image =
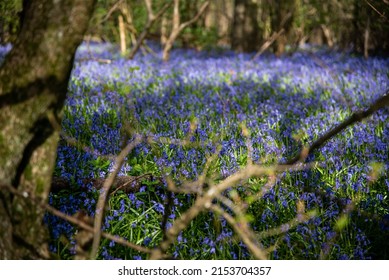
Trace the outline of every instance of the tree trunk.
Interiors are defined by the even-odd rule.
[[[234,15],[233,26],[232,30],[231,43],[232,49],[238,52],[252,52],[256,51],[259,47],[259,28],[258,24],[257,17],[258,8],[257,3],[251,0],[235,0]]]
[[[272,28],[273,32],[279,32],[279,30],[284,29],[285,31],[278,38],[275,42],[275,51],[276,55],[281,55],[285,52],[285,48],[288,42],[288,38],[292,29],[293,22],[293,18],[296,6],[295,0],[287,0],[283,1],[275,1],[273,7],[275,10],[273,14],[272,23]]]
[[[234,8],[234,4],[232,0],[215,0],[210,2],[210,6],[205,16],[204,24],[206,29],[209,30],[216,29],[218,37],[218,45],[224,46],[230,44],[232,23]]]
[[[44,212],[36,201],[28,198],[34,197],[45,202],[50,189],[50,183],[55,160],[58,134],[53,127],[54,122],[60,123],[60,115],[66,95],[68,82],[72,68],[75,50],[81,42],[94,6],[95,0],[65,0],[51,1],[23,1],[23,23],[18,37],[11,51],[6,58],[0,70],[0,183],[0,259],[39,259],[48,257],[47,242],[47,235],[42,223]],[[25,197],[12,195],[5,186],[12,187]]]

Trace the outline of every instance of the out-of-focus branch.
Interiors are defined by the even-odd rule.
[[[143,30],[143,31],[137,40],[136,44],[135,45],[132,49],[129,55],[128,54],[129,59],[133,59],[133,58],[139,49],[146,37],[154,23],[162,17],[162,16],[166,11],[172,4],[173,2],[166,3],[159,12],[155,15],[154,14],[152,10],[152,5],[150,1],[149,0],[145,0],[148,13],[148,17],[146,25]]]
[[[270,38],[265,41],[262,45],[258,51],[252,59],[253,60],[257,59],[260,56],[282,35],[284,34],[285,30],[283,27],[287,21],[288,19],[292,17],[292,12],[289,12],[282,20],[280,24],[280,28],[281,27],[278,31],[273,33],[270,37]]]
[[[201,6],[197,14],[190,20],[181,24],[179,28],[180,30],[180,32],[187,27],[197,21],[200,17],[205,11],[208,7],[209,5],[209,1],[207,1]]]
[[[120,169],[124,162],[127,155],[143,140],[139,137],[137,137],[123,149],[117,157],[115,161],[114,170],[105,181],[100,193],[98,201],[96,207],[94,223],[94,234],[92,248],[90,256],[91,259],[96,259],[100,243],[102,222],[104,214],[104,210],[110,189],[114,182],[116,177],[120,170]]]
[[[307,221],[312,218],[316,216],[316,212],[314,211],[310,211],[310,212],[302,214],[297,214],[297,217],[293,219],[288,222],[283,224],[278,227],[271,229],[270,229],[257,233],[256,236],[260,239],[277,235],[285,233],[290,230],[294,228],[298,225]]]
[[[53,112],[47,112],[47,117],[51,125],[60,135],[66,143],[78,149],[80,149],[87,153],[89,153],[97,157],[113,160],[115,159],[115,155],[113,155],[101,154],[100,152],[93,148],[89,147],[89,146],[82,143],[80,141],[64,132],[57,118],[54,114]]]
[[[257,59],[260,56],[278,39],[285,31],[282,27],[278,32],[272,34],[271,37],[264,42],[258,51],[252,59],[253,60]]]
[[[118,17],[119,28],[120,44],[121,54],[124,55],[126,51],[126,34],[124,24],[123,17],[124,16],[120,15]]]
[[[253,164],[253,147],[250,132],[246,125],[245,124],[241,124],[241,128],[242,134],[246,140],[247,156],[247,165],[249,165]]]
[[[99,23],[100,24],[101,24],[108,20],[114,11],[119,8],[119,7],[123,1],[124,0],[118,0],[110,9],[104,17]]]
[[[380,17],[385,19],[385,21],[388,21],[388,19],[385,15],[385,14],[377,10],[377,8],[376,8],[367,0],[364,1],[367,3],[379,16],[380,14]],[[387,3],[384,1],[387,5],[389,3]]]
[[[152,180],[158,178],[153,177],[150,173],[146,173],[139,176],[117,176],[110,191],[111,191],[110,195],[114,194],[119,190],[125,193],[133,193],[137,192],[141,188],[143,180]],[[72,190],[72,186],[69,180],[65,179],[67,178],[53,176],[52,180],[50,193],[56,193],[62,190]],[[104,178],[86,178],[82,180],[82,185],[77,186],[78,189],[83,189],[87,190],[86,186],[92,183],[92,188],[99,191],[103,187],[105,180]]]
[[[364,111],[355,112],[347,119],[332,129],[327,132],[314,142],[308,147],[304,149],[297,155],[293,158],[287,161],[285,164],[290,165],[294,164],[299,161],[303,161],[311,154],[316,150],[321,147],[324,143],[338,134],[348,127],[368,117],[382,108],[389,105],[389,89],[387,92],[373,103]]]
[[[35,197],[33,197],[31,193],[21,192],[11,186],[5,185],[1,185],[0,188],[7,188],[8,191],[14,195],[27,199],[32,200],[38,205],[52,214],[77,226],[85,230],[94,233],[94,228],[90,225],[79,219],[73,216],[68,215],[58,210],[46,203],[40,200]],[[128,241],[123,238],[115,236],[105,232],[102,232],[101,235],[105,238],[116,242],[117,243],[122,245],[144,253],[150,253],[151,251],[150,249],[137,245]]]
[[[246,221],[238,220],[235,219],[220,207],[214,204],[210,208],[210,209],[224,218],[225,218],[228,223],[232,226],[234,230],[239,236],[245,244],[249,250],[256,259],[263,260],[267,260],[267,255],[265,251],[261,249],[260,245],[257,240],[249,225],[248,225]]]
[[[173,27],[173,30],[175,30],[179,29],[180,23],[179,5],[180,0],[174,0],[173,17],[172,23]]]
[[[368,16],[366,25],[364,35],[364,44],[363,48],[364,54],[365,59],[368,59],[369,55],[369,46],[370,28],[370,17]]]
[[[200,8],[197,14],[191,19],[183,23],[180,23],[179,4],[179,0],[174,0],[173,21],[172,31],[171,32],[169,37],[168,37],[163,50],[163,60],[166,61],[169,59],[169,54],[174,42],[182,31],[187,27],[197,21],[204,12],[205,12],[209,5],[209,1],[205,2]]]
[[[212,200],[216,198],[221,193],[227,189],[235,186],[246,181],[251,177],[270,176],[280,172],[303,170],[308,168],[312,168],[313,164],[299,164],[297,165],[277,165],[268,167],[256,165],[249,165],[226,178],[217,184],[212,186],[205,192],[203,196],[199,196],[196,200],[193,206],[182,215],[174,221],[173,225],[167,232],[165,240],[162,241],[159,246],[152,250],[150,257],[152,259],[161,259],[170,246],[173,244],[180,232],[185,229],[194,218],[198,216],[198,214],[212,206]]]
[[[148,20],[152,20],[154,19],[154,15],[152,7],[152,3],[151,0],[145,0],[145,3],[147,11],[148,16]]]

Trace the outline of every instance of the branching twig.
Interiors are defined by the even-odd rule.
[[[152,173],[146,173],[139,176],[136,176],[124,183],[120,185],[118,185],[116,189],[109,194],[112,195],[116,193],[117,191],[127,189],[127,187],[131,184],[136,183],[140,181],[140,179],[145,178],[151,178]],[[139,188],[134,188],[137,189]]]
[[[114,170],[105,181],[103,187],[100,191],[100,193],[96,208],[94,223],[94,235],[91,253],[90,256],[91,259],[96,259],[100,243],[101,235],[102,219],[103,221],[104,210],[109,192],[112,185],[113,184],[117,174],[119,173],[120,169],[123,164],[126,157],[142,140],[140,137],[136,137],[135,139],[124,148],[116,158]]]
[[[210,205],[210,209],[224,218],[233,228],[235,232],[236,232],[256,259],[263,260],[267,260],[267,255],[265,251],[261,249],[261,245],[258,242],[255,236],[247,222],[243,221],[238,221],[226,212],[220,207],[214,204]]]
[[[263,239],[269,237],[282,234],[292,229],[298,225],[307,221],[311,219],[316,216],[316,212],[314,211],[310,211],[310,212],[302,214],[298,214],[298,217],[297,217],[293,219],[288,222],[281,225],[276,228],[270,229],[257,233],[256,235],[259,239]]]
[[[107,159],[114,160],[116,156],[112,155],[104,155],[95,149],[90,147],[89,146],[82,143],[80,141],[64,132],[59,121],[55,115],[52,111],[47,112],[47,117],[51,125],[54,129],[56,131],[57,131],[66,143],[78,149],[82,149],[84,152],[89,153],[95,156]]]
[[[332,138],[348,127],[357,122],[361,121],[376,112],[380,109],[385,107],[389,105],[389,89],[384,95],[379,98],[372,104],[366,110],[353,113],[350,117],[332,129],[328,131],[318,139],[311,144],[307,149],[305,158],[311,154],[316,150],[321,147],[324,143]],[[294,164],[299,161],[301,161],[301,155],[303,151],[302,151],[297,155],[284,164],[290,165]]]
[[[366,3],[381,17],[385,19],[385,21],[388,21],[388,18],[384,15],[386,14],[382,13],[375,8],[368,0],[365,0]]]
[[[181,32],[187,27],[197,21],[200,17],[205,11],[209,5],[209,1],[205,2],[200,8],[197,14],[191,19],[183,23],[180,23],[179,4],[179,0],[174,0],[173,21],[173,25],[172,30],[169,37],[165,43],[165,45],[163,51],[163,60],[166,61],[169,59],[169,53],[173,46],[174,41],[175,41]]]
[[[282,28],[277,32],[272,34],[269,39],[266,40],[262,45],[258,51],[252,59],[253,60],[257,59],[260,56],[278,39],[285,31],[285,30],[286,29]]]
[[[163,233],[163,240],[166,239],[167,233],[167,223],[173,207],[174,203],[174,199],[173,192],[167,190],[167,200],[165,204],[164,213],[161,224],[161,230]]]
[[[292,15],[292,14],[290,11],[282,20],[280,24],[280,30],[279,30],[271,35],[269,39],[268,39],[264,42],[259,50],[252,59],[253,60],[257,59],[260,56],[282,35],[284,34],[285,30],[283,27],[287,21]]]
[[[207,1],[201,6],[198,12],[192,19],[187,21],[187,22],[181,24],[179,27],[180,32],[184,29],[198,20],[200,16],[204,13],[207,8],[209,4],[209,1]]]
[[[128,55],[129,59],[133,59],[133,58],[139,49],[150,30],[154,23],[161,18],[161,17],[172,4],[173,2],[171,1],[163,6],[159,12],[155,15],[153,13],[150,0],[145,0],[147,9],[148,17],[146,25],[143,30],[143,31],[137,40],[135,45],[132,49]]]
[[[66,214],[45,203],[40,199],[33,197],[31,193],[23,192],[19,191],[13,187],[6,185],[1,185],[1,187],[5,187],[10,192],[13,194],[26,199],[33,200],[40,207],[46,210],[52,214],[77,226],[85,230],[94,233],[94,228],[88,224],[72,216]],[[124,246],[131,248],[140,252],[146,253],[150,253],[151,251],[150,249],[137,245],[128,241],[123,238],[115,236],[105,232],[101,232],[102,237],[106,238]]]
[[[152,259],[160,259],[175,240],[181,231],[185,229],[189,224],[199,213],[212,206],[212,200],[216,198],[220,193],[231,187],[233,187],[251,177],[269,176],[279,172],[303,170],[312,167],[312,165],[300,164],[298,165],[278,165],[267,167],[256,165],[249,165],[237,172],[231,175],[215,185],[210,187],[205,193],[204,195],[197,198],[193,206],[182,215],[174,221],[173,225],[167,232],[166,239],[160,243],[158,247],[152,250],[150,257]]]
[[[114,11],[119,8],[119,7],[123,1],[124,0],[118,0],[110,9],[104,17],[99,23],[100,24],[101,24],[108,20]]]

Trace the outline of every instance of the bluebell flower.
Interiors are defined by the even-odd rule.
[[[158,176],[168,174],[179,184],[188,179],[195,180],[203,170],[207,155],[214,153],[217,145],[222,144],[221,151],[211,168],[223,179],[239,169],[247,157],[247,147],[237,124],[243,120],[251,131],[254,161],[265,165],[290,158],[305,143],[310,143],[356,110],[363,109],[389,88],[388,59],[375,57],[368,60],[332,52],[317,51],[314,55],[329,67],[323,68],[306,52],[297,52],[287,57],[263,57],[252,62],[247,54],[202,52],[174,49],[170,63],[162,63],[156,58],[149,55],[139,55],[131,62],[121,58],[113,51],[115,47],[109,44],[90,44],[94,57],[112,59],[111,64],[80,60],[89,57],[88,47],[83,43],[78,50],[65,104],[62,131],[92,149],[87,150],[67,144],[64,138],[59,142],[55,175],[68,179],[76,190],[60,197],[49,195],[50,204],[71,215],[83,208],[93,217],[97,195],[91,184],[83,186],[84,178],[106,177],[113,167],[113,156],[119,152],[124,142],[124,125],[127,121],[139,135],[150,135],[157,142],[153,144],[142,143],[127,157],[119,175],[131,175],[150,172]],[[389,155],[387,141],[389,137],[389,117],[384,109],[368,119],[347,129],[326,143],[307,160],[323,162],[322,174],[315,170],[281,174],[278,182],[253,208],[254,219],[253,226],[259,231],[281,225],[296,217],[295,202],[298,198],[305,202],[307,210],[318,209],[318,217],[289,231],[284,245],[295,250],[291,255],[309,258],[319,257],[318,253],[333,236],[333,224],[357,192],[363,198],[358,205],[360,212],[378,208],[377,216],[383,218],[385,214],[384,198],[389,190],[389,181],[386,175],[372,186],[368,183],[368,163],[372,161],[383,162],[388,170]],[[140,212],[153,205],[157,213],[163,213],[163,204],[166,182],[162,182],[160,186],[153,187],[159,198],[142,199],[148,195],[148,187],[142,187],[139,194],[128,194],[128,198],[120,200],[105,221],[107,227],[120,220],[130,207]],[[367,258],[369,245],[368,234],[357,231],[358,225],[351,223],[347,232],[351,245],[339,244],[339,250],[331,250],[331,258]],[[226,248],[233,238],[232,230],[222,220],[222,230],[200,240],[208,254],[218,252],[218,248]],[[47,214],[44,222],[49,226],[52,238],[57,240],[62,234],[71,239],[76,229],[71,225]],[[179,145],[158,143],[164,137],[182,140],[188,137],[193,116],[199,122],[190,141],[200,142],[200,147],[183,147]],[[193,202],[192,196],[176,196],[169,223],[184,209]],[[232,258],[249,258],[249,254],[243,243],[230,252]],[[134,157],[142,167],[147,166],[150,170],[135,171],[131,161]],[[301,192],[306,187],[324,190],[324,198],[312,192]],[[101,257],[105,259],[116,257],[111,251],[101,249]],[[298,242],[301,238],[313,241],[303,250]],[[306,135],[298,141],[292,137],[298,131],[305,131]],[[132,229],[142,228],[143,224],[136,221],[128,223]],[[203,254],[196,249],[188,252],[193,256]],[[10,49],[0,47],[0,58]],[[283,247],[272,255],[282,257]],[[179,256],[180,245],[172,251]],[[276,240],[265,240],[270,247]],[[353,247],[346,254],[344,246]],[[150,46],[158,52],[161,48]],[[341,200],[343,205],[334,202]]]

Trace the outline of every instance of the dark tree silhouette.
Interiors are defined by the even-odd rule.
[[[259,47],[259,34],[257,18],[257,14],[258,8],[256,3],[252,1],[240,0],[236,0],[235,2],[233,23],[231,43],[232,49],[239,52],[252,52],[256,51]]]

